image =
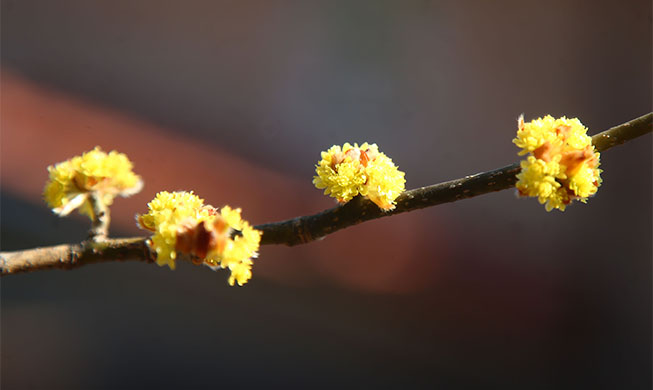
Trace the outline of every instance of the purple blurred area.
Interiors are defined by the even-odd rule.
[[[548,213],[534,200],[517,200],[510,190],[373,222],[384,226],[388,233],[368,245],[387,246],[387,257],[365,259],[365,245],[356,238],[366,223],[301,248],[263,247],[251,280],[244,288],[228,287],[225,274],[184,265],[174,272],[151,265],[123,263],[94,265],[68,272],[50,271],[2,277],[1,389],[104,389],[257,387],[322,388],[539,388],[651,389],[652,242],[652,155],[650,134],[601,154],[603,184],[595,198],[561,212]],[[2,66],[32,81],[160,125],[183,136],[232,151],[242,159],[309,183],[320,151],[343,142],[376,142],[406,173],[409,189],[503,166],[518,159],[512,140],[520,112],[529,120],[544,115],[579,117],[593,134],[652,111],[651,1],[606,2],[602,1],[170,1],[2,0]],[[348,239],[358,246],[339,261],[357,269],[395,261],[405,255],[420,258],[409,271],[421,281],[420,288],[372,291],[325,276],[341,270],[307,271],[306,283],[256,276],[258,262],[273,269],[275,259],[299,266],[293,277],[301,279],[306,256]],[[44,206],[3,187],[0,224],[2,251],[73,241],[87,229],[80,219],[55,219]],[[420,227],[408,242],[392,242],[394,224]],[[13,169],[3,160],[2,171]]]

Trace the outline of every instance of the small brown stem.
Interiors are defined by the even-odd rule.
[[[90,193],[89,200],[91,204],[93,214],[92,219],[92,225],[89,234],[88,241],[93,242],[100,242],[106,240],[108,236],[109,227],[111,218],[109,209],[102,199],[101,195],[94,191]]]

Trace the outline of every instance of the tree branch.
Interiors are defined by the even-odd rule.
[[[347,203],[311,216],[304,216],[283,221],[254,226],[263,232],[261,245],[282,244],[291,246],[310,242],[342,229],[373,219],[389,216],[481,195],[514,187],[517,180],[515,176],[520,171],[519,162],[498,169],[404,192],[398,197],[396,208],[388,212],[381,211],[374,203],[359,196]],[[87,264],[110,261],[133,260],[152,262],[155,256],[148,247],[144,237],[116,239],[94,240],[92,235],[90,239],[79,244],[62,245],[11,252],[0,252],[0,261],[2,268],[2,275],[52,268],[72,269]],[[592,141],[598,151],[601,152],[653,131],[653,113],[649,113],[593,136]]]
[[[133,238],[109,239],[98,242],[88,240],[78,244],[68,244],[10,252],[0,252],[0,264],[2,268],[2,275],[54,268],[65,269],[72,269],[88,264],[112,261],[122,261],[133,260],[150,262],[154,261],[153,255],[145,242],[147,238],[141,237]]]
[[[472,197],[513,187],[517,181],[516,176],[520,171],[519,162],[502,168],[404,192],[396,200],[396,208],[387,212],[382,211],[372,202],[359,196],[345,204],[322,212],[316,215],[299,217],[285,221],[260,225],[255,227],[263,232],[261,244],[285,244],[290,246],[309,242],[339,230],[373,219],[384,217]],[[652,131],[653,112],[607,130],[592,137],[592,141],[599,152],[606,150]]]

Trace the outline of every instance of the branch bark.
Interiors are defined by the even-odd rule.
[[[303,216],[283,221],[258,225],[254,227],[263,232],[261,245],[282,244],[291,246],[310,242],[342,229],[373,219],[389,216],[511,188],[515,185],[517,180],[515,176],[520,171],[519,162],[498,169],[404,192],[397,200],[396,208],[388,212],[381,211],[375,204],[361,197],[356,197],[347,203],[311,216]],[[2,275],[54,268],[72,269],[87,264],[110,261],[134,260],[152,262],[155,256],[146,244],[146,238],[142,237],[115,239],[92,239],[97,236],[79,244],[62,245],[11,252],[0,252],[0,264],[2,268]],[[640,117],[607,130],[592,137],[592,141],[598,151],[601,152],[653,131],[653,112]],[[100,231],[99,236],[104,237]]]

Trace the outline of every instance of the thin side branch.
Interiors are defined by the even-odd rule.
[[[263,232],[261,245],[282,244],[291,246],[310,242],[342,229],[373,219],[380,218],[468,198],[514,187],[517,180],[515,176],[520,171],[519,162],[498,169],[404,192],[397,200],[396,209],[384,213],[373,203],[361,197],[356,197],[347,203],[311,216],[304,216],[284,221],[264,224],[255,227]],[[52,268],[72,269],[86,264],[109,261],[132,260],[152,262],[154,255],[146,244],[146,238],[137,238],[94,240],[90,239],[80,244],[64,245],[11,252],[0,252],[0,261],[2,268],[2,275]],[[653,112],[607,130],[592,137],[592,141],[596,148],[600,152],[651,132],[653,128]],[[98,226],[98,234],[91,237],[102,237],[102,229]]]
[[[97,242],[105,240],[108,236],[110,221],[110,213],[109,209],[105,203],[99,199],[101,195],[94,191],[89,194],[90,195],[89,199],[91,203],[93,215],[91,228],[89,232],[89,240]]]

